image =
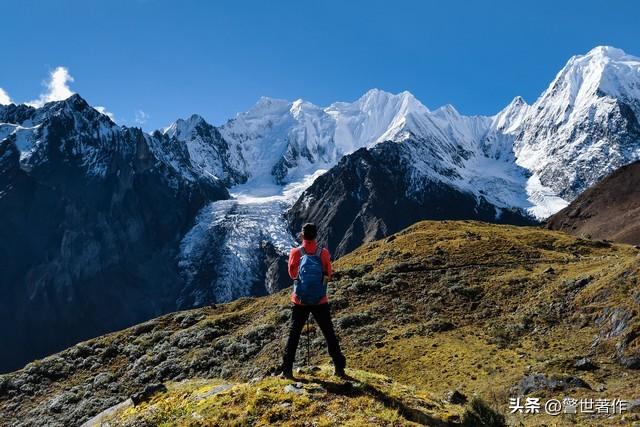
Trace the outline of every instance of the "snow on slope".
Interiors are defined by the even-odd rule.
[[[540,183],[566,200],[570,200],[603,177],[618,168],[640,158],[640,132],[638,121],[640,114],[640,59],[626,54],[620,49],[602,46],[593,49],[586,54],[572,57],[540,98],[504,132],[514,138],[513,148],[518,164],[539,178]]]
[[[230,147],[220,134],[217,128],[207,123],[201,116],[195,114],[186,120],[180,119],[164,129],[163,133],[170,138],[174,138],[185,143],[191,164],[202,173],[223,181],[230,186],[246,179],[243,171],[248,168],[238,145]]]
[[[372,89],[366,93],[359,99],[352,103],[338,102],[331,105],[324,110],[335,122],[334,140],[341,154],[350,153],[362,147],[368,147],[378,142],[397,139],[405,131],[411,128],[412,116],[423,117],[428,113],[428,109],[410,93],[406,91],[395,95],[378,89]]]
[[[496,215],[500,215],[501,208],[518,208],[539,219],[544,219],[566,206],[573,197],[614,169],[640,158],[640,132],[636,118],[640,112],[640,60],[614,48],[598,47],[586,54],[571,58],[540,98],[531,106],[518,96],[494,117],[463,116],[449,105],[430,111],[408,91],[393,95],[374,88],[354,102],[337,102],[325,108],[300,100],[292,102],[264,97],[248,111],[240,114],[220,128],[220,133],[244,162],[236,162],[243,184],[230,189],[236,200],[214,203],[203,217],[204,225],[198,225],[185,240],[183,256],[186,260],[193,252],[193,242],[207,240],[201,228],[214,227],[225,230],[225,263],[214,286],[225,299],[249,294],[249,288],[228,290],[228,279],[242,276],[243,266],[251,263],[251,255],[247,259],[253,236],[260,235],[284,253],[293,240],[286,230],[282,214],[294,201],[285,195],[285,183],[292,185],[298,193],[313,181],[307,179],[336,164],[344,154],[388,140],[406,144],[413,168],[411,177],[416,193],[427,181],[440,181],[485,199],[496,206]]]
[[[218,128],[210,125],[197,115],[175,122],[159,135],[145,135],[148,145],[158,159],[191,181],[203,176],[221,181],[232,190],[233,200],[213,203],[201,212],[198,222],[182,241],[180,260],[185,276],[194,280],[214,238],[221,260],[210,280],[217,298],[226,300],[250,293],[250,284],[259,270],[259,257],[254,257],[255,237],[259,236],[284,253],[293,242],[282,216],[300,193],[320,174],[334,165],[346,154],[387,140],[408,145],[415,192],[427,181],[441,181],[494,203],[498,216],[501,208],[520,208],[541,220],[558,211],[580,192],[616,168],[640,158],[640,59],[611,47],[598,47],[584,55],[573,57],[534,104],[529,105],[518,97],[494,117],[460,115],[450,104],[431,111],[407,91],[395,95],[374,88],[354,102],[337,102],[323,108],[302,100],[290,101],[262,98],[250,109]],[[102,141],[120,141],[116,134],[123,131],[99,112],[86,111],[75,97],[63,102],[48,104],[20,122],[0,123],[0,139],[15,138],[25,167],[33,162],[44,161],[39,147],[41,124],[48,114],[68,116],[78,135],[73,141],[65,141],[59,149],[71,149],[97,174],[105,174],[106,168],[99,155]],[[0,119],[9,107],[0,106]]]
[[[4,116],[7,122],[0,124],[0,141],[11,137],[20,151],[20,163],[23,168],[29,169],[48,161],[48,151],[52,143],[56,145],[56,149],[67,154],[85,168],[89,175],[98,176],[104,176],[108,168],[108,161],[104,155],[104,151],[125,148],[121,146],[114,147],[114,142],[119,143],[118,139],[113,137],[119,132],[120,128],[107,117],[89,106],[79,95],[74,95],[62,101],[50,102],[39,108],[34,108],[23,105],[1,106],[0,116]],[[72,132],[68,132],[71,136],[66,139],[49,141],[48,134],[51,126],[66,126],[74,128]]]
[[[277,252],[284,255],[296,244],[288,229],[288,225],[283,214],[297,199],[300,195],[325,170],[318,170],[313,174],[305,177],[300,181],[283,187],[270,183],[240,185],[233,188],[233,199],[214,202],[205,207],[199,214],[195,225],[184,237],[180,245],[179,266],[188,285],[193,285],[196,289],[193,293],[193,305],[198,306],[210,301],[227,302],[240,297],[252,295],[253,285],[262,279],[259,274],[263,271],[264,255],[261,251],[263,242],[271,243]],[[211,259],[211,252],[215,252],[215,273],[205,288],[197,287],[198,276],[207,258]],[[183,304],[178,300],[179,307]]]
[[[264,97],[246,113],[242,113],[221,127],[220,132],[229,143],[240,147],[248,168],[245,172],[252,179],[259,181],[268,180],[283,184],[297,181],[319,169],[327,169],[337,163],[342,156],[363,147],[367,147],[384,140],[398,139],[400,134],[408,130],[414,116],[422,118],[429,111],[408,92],[394,95],[374,88],[353,103],[337,102],[324,109],[302,100],[291,102]]]

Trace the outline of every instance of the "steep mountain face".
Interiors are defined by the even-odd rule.
[[[597,47],[585,55],[573,57],[559,73],[549,87],[531,107],[522,107],[525,111],[508,120],[508,128],[506,132],[514,137],[513,149],[518,164],[536,175],[542,184],[550,188],[565,200],[570,201],[587,188],[618,168],[640,158],[640,126],[638,119],[640,112],[640,59],[611,47]]]
[[[498,209],[482,196],[478,200],[473,194],[465,192],[443,180],[433,178],[434,173],[416,175],[412,152],[422,143],[408,139],[402,143],[383,142],[368,150],[363,148],[343,158],[339,164],[317,179],[287,213],[293,232],[300,230],[303,222],[315,222],[322,231],[319,241],[330,248],[334,257],[340,257],[358,247],[361,243],[378,239],[391,234],[423,218],[438,219],[463,219],[474,218],[482,221],[521,224],[531,224],[535,222],[532,218],[518,210]]]
[[[403,132],[411,115],[426,113],[427,109],[407,91],[396,95],[373,89],[353,103],[337,102],[324,109],[302,100],[291,101],[263,98],[247,112],[240,114],[220,128],[220,132],[231,145],[238,147],[245,162],[243,173],[254,181],[273,181],[278,184],[295,182],[320,169],[327,169],[336,164],[343,155],[388,139],[393,139]]]
[[[628,245],[606,244],[540,228],[507,226],[465,221],[421,222],[385,239],[364,245],[335,262],[336,275],[328,288],[334,322],[347,359],[347,373],[354,378],[351,392],[331,385],[341,381],[323,371],[307,370],[296,374],[303,385],[269,376],[279,363],[290,318],[289,289],[263,298],[245,298],[229,303],[168,314],[131,328],[86,341],[0,378],[0,420],[6,426],[76,426],[125,401],[104,417],[110,425],[188,425],[301,423],[324,420],[330,425],[340,425],[346,412],[372,425],[405,424],[398,414],[433,415],[414,419],[428,425],[441,425],[440,419],[454,425],[462,420],[451,417],[469,408],[450,400],[453,389],[460,395],[484,399],[507,416],[508,425],[553,425],[563,421],[579,426],[602,426],[605,418],[585,413],[554,416],[541,412],[535,415],[508,414],[508,398],[594,398],[603,390],[619,399],[636,399],[640,390],[640,316],[637,309],[640,293],[638,250]],[[311,323],[311,366],[329,364],[321,332]],[[126,399],[153,385],[165,383],[152,398],[134,405]],[[606,425],[625,425],[638,407],[622,414],[606,414]],[[380,418],[380,407],[388,407],[397,415],[393,423]],[[299,351],[297,366],[304,368],[304,353]],[[371,381],[378,375],[386,375],[387,382]],[[426,398],[434,404],[420,405]],[[464,425],[487,425],[476,421]]]
[[[301,100],[291,102],[263,97],[254,107],[217,128],[196,115],[151,134],[116,125],[77,96],[36,109],[24,106],[0,106],[0,202],[3,239],[0,254],[7,255],[0,265],[8,272],[0,286],[8,307],[36,307],[45,319],[60,317],[73,327],[61,327],[62,335],[82,323],[83,331],[72,336],[81,337],[127,324],[160,312],[274,292],[289,284],[284,260],[301,223],[310,219],[321,225],[333,254],[342,255],[365,241],[388,235],[419,219],[472,219],[519,224],[545,219],[566,206],[579,193],[613,169],[640,159],[639,104],[640,60],[614,48],[601,47],[571,59],[533,106],[518,98],[493,117],[461,115],[450,105],[431,111],[409,93],[390,94],[375,88],[351,103],[338,102],[322,108]],[[95,310],[75,303],[85,297],[99,307],[108,291],[120,309],[108,320],[93,320]],[[49,344],[33,353],[41,354],[55,345]],[[13,341],[25,340],[26,334],[15,334]]]
[[[541,221],[563,208],[582,191],[615,169],[640,159],[640,124],[637,117],[640,110],[640,60],[614,48],[597,47],[585,55],[573,57],[537,101],[530,106],[517,96],[503,111],[490,118],[461,116],[449,105],[432,112],[416,107],[402,110],[402,119],[396,118],[384,138],[397,143],[402,147],[394,150],[373,148],[370,158],[386,164],[381,173],[387,177],[384,184],[362,181],[363,171],[368,163],[359,155],[353,161],[340,163],[336,172],[331,175],[331,185],[318,181],[303,194],[288,215],[293,232],[305,221],[321,222],[326,229],[345,231],[347,235],[326,239],[331,244],[338,244],[337,253],[342,254],[360,243],[395,231],[418,219],[437,219],[450,215],[454,218],[480,218],[491,221],[520,223],[527,222],[527,215]],[[452,191],[464,195],[463,207],[442,208]],[[396,209],[397,198],[422,201],[415,206]],[[342,209],[340,215],[329,214],[352,196],[352,209]],[[354,196],[336,195],[333,187],[353,190]],[[374,205],[387,205],[387,209],[373,209]],[[368,196],[376,192],[375,203]],[[352,185],[359,179],[361,185]],[[360,201],[365,205],[355,207]]]
[[[638,245],[640,244],[640,161],[621,168],[581,194],[567,207],[549,218],[547,222],[547,227],[556,230],[561,230],[579,236],[583,236],[596,239],[603,239]]]
[[[182,289],[176,258],[181,237],[190,227],[196,214],[206,201],[229,197],[221,182],[203,176],[189,164],[188,155],[175,141],[159,134],[147,135],[136,129],[121,128],[93,109],[79,96],[75,95],[64,101],[50,103],[39,109],[23,106],[0,106],[0,272],[0,320],[4,326],[0,332],[0,341],[10,349],[0,354],[0,370],[11,369],[82,339],[133,324],[176,308],[175,301]]]
[[[194,114],[187,120],[179,119],[162,132],[169,137],[185,143],[190,161],[190,166],[197,168],[200,175],[211,176],[222,181],[226,186],[230,186],[245,182],[248,176],[248,169],[241,150],[241,146],[237,145],[230,146],[222,136],[217,128],[209,124],[200,116]]]

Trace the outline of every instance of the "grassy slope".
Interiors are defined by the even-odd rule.
[[[505,226],[465,222],[421,222],[385,240],[367,244],[336,262],[337,276],[330,295],[338,329],[353,375],[385,374],[396,382],[429,393],[429,402],[439,401],[445,392],[456,388],[468,396],[478,395],[504,413],[511,388],[525,374],[542,373],[548,376],[578,376],[600,392],[583,389],[567,392],[538,391],[540,397],[606,397],[637,398],[640,393],[640,372],[622,367],[616,360],[638,353],[639,340],[638,302],[640,298],[638,250],[628,246],[595,242],[537,228]],[[171,314],[129,329],[92,340],[28,366],[23,370],[0,378],[0,418],[18,423],[44,417],[54,421],[76,423],[122,400],[150,382],[171,381],[178,387],[190,387],[179,381],[197,378],[221,378],[238,383],[264,374],[277,365],[286,331],[288,312],[286,291],[265,298],[243,299],[230,304]],[[593,418],[546,417],[509,417],[509,421],[532,425],[552,424],[615,425],[621,418]],[[369,411],[382,420],[391,414],[376,410],[376,400],[367,394],[361,401],[333,396],[331,400],[356,417]],[[573,361],[587,355],[601,367],[593,372],[575,371]],[[314,340],[315,363],[327,362],[321,339]],[[455,412],[451,405],[433,408],[434,416],[444,419]],[[262,379],[262,386],[249,385],[251,392],[281,384],[272,379]],[[241,399],[225,407],[239,411],[247,401]],[[107,380],[95,382],[99,373]],[[171,401],[172,385],[166,398]]]
[[[331,368],[325,365],[320,371],[298,375],[296,388],[301,392],[295,393],[284,391],[293,382],[277,377],[267,377],[247,383],[226,383],[219,380],[188,380],[176,383],[170,383],[167,392],[154,395],[148,402],[126,408],[100,420],[113,426],[172,425],[199,424],[226,426],[259,425],[266,426],[276,424],[296,426],[312,420],[319,426],[349,425],[354,426],[370,425],[375,426],[402,425],[446,425],[442,419],[461,419],[462,407],[436,401],[426,391],[397,384],[387,377],[356,370],[350,370],[353,386],[347,389],[342,382],[331,376]]]

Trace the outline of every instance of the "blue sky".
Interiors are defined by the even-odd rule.
[[[249,108],[261,96],[307,100],[322,106],[337,100],[352,101],[374,86],[392,92],[410,90],[430,109],[450,102],[464,114],[494,114],[518,94],[532,103],[572,54],[584,53],[596,45],[609,44],[640,57],[640,2],[632,1],[380,1],[294,1],[92,0],[62,1],[0,0],[0,35],[3,41],[0,57],[0,87],[17,103],[39,99],[49,74],[62,65],[75,80],[68,85],[94,105],[104,106],[122,124],[139,125],[148,130],[165,126],[173,120],[197,112],[216,125]],[[65,75],[57,75],[64,83]]]

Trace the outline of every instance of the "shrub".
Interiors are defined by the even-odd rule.
[[[492,408],[485,402],[478,398],[474,398],[469,405],[469,406],[463,415],[462,421],[462,425],[466,427],[506,427],[506,421],[504,415]]]

